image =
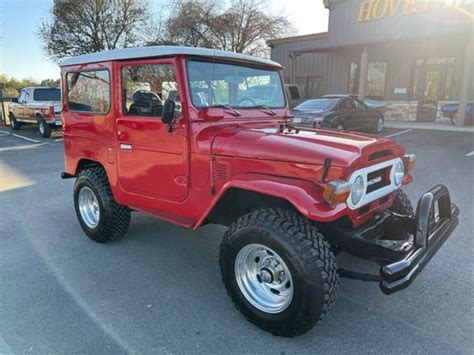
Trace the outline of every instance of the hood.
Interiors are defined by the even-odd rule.
[[[322,165],[325,159],[330,158],[333,166],[349,167],[361,157],[367,159],[370,154],[383,150],[390,150],[395,154],[403,154],[403,149],[393,141],[388,139],[366,135],[326,130],[308,130],[300,129],[297,134],[296,131],[280,133],[278,127],[271,128],[252,128],[248,129],[234,128],[223,130],[217,133],[213,141],[212,148],[213,154],[218,155],[267,160],[292,162],[306,164]]]

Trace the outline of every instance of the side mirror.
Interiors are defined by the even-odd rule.
[[[175,107],[175,103],[172,99],[167,99],[164,104],[163,107],[162,115],[161,119],[163,123],[168,124],[172,123],[173,119],[174,119]]]

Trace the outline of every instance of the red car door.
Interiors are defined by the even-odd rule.
[[[122,189],[129,194],[134,194],[137,199],[150,197],[174,201],[182,201],[186,197],[188,189],[187,182],[188,175],[185,121],[180,112],[179,91],[175,61],[171,59],[151,60],[116,63],[116,73],[120,74],[119,85],[121,96],[121,111],[117,116],[116,122],[119,181]],[[176,101],[176,121],[170,134],[168,126],[161,121],[161,113],[164,102],[168,97]]]

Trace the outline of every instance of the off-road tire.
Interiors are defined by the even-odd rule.
[[[398,193],[394,200],[393,204],[389,210],[399,214],[413,216],[415,215],[414,208],[410,200],[406,194],[402,189],[399,189]],[[386,229],[386,234],[384,239],[399,240],[406,240],[410,238],[410,234],[398,225],[389,223]]]
[[[219,261],[223,282],[231,299],[236,307],[249,321],[262,329],[279,336],[292,337],[301,335],[310,330],[328,311],[335,301],[338,287],[338,274],[335,256],[330,249],[330,245],[318,231],[316,225],[297,213],[282,209],[263,209],[255,211],[243,216],[233,223],[225,234],[220,249],[220,257]],[[272,314],[261,311],[249,303],[241,291],[236,280],[235,271],[235,260],[238,253],[244,246],[255,243],[261,244],[274,250],[284,261],[288,267],[292,277],[294,290],[292,299],[288,307],[279,313]]]
[[[39,117],[37,118],[38,130],[39,134],[44,138],[48,138],[50,137],[52,132],[52,128],[51,125],[46,122],[43,117]]]
[[[21,128],[21,123],[16,120],[16,118],[13,113],[10,113],[9,116],[10,121],[10,125],[13,130],[20,130]]]
[[[77,217],[82,228],[89,238],[99,243],[104,243],[114,241],[124,236],[128,229],[131,217],[131,212],[129,208],[125,206],[117,204],[114,199],[112,194],[106,173],[102,167],[91,167],[80,172],[74,186],[74,203]],[[87,187],[93,191],[99,203],[100,211],[100,217],[98,225],[94,228],[89,228],[82,219],[78,204],[78,198],[79,192],[82,187]]]

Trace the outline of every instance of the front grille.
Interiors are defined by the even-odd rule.
[[[390,174],[391,166],[378,170],[367,174],[367,184],[366,193],[370,193],[377,190],[390,184]]]

